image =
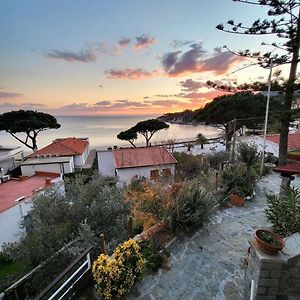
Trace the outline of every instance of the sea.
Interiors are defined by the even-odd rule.
[[[158,117],[159,116],[140,116],[62,116],[56,117],[61,126],[59,129],[53,129],[40,132],[37,139],[38,147],[41,148],[47,145],[57,138],[72,137],[84,138],[88,136],[91,148],[106,149],[107,147],[120,146],[129,146],[129,142],[118,140],[117,138],[117,134],[122,131],[126,130],[133,126],[140,121]],[[170,124],[170,128],[159,131],[155,134],[151,140],[152,144],[165,142],[171,139],[175,139],[179,141],[185,141],[195,139],[198,133],[202,133],[207,138],[213,138],[220,135],[220,129],[214,127],[202,125],[192,125]],[[19,142],[7,133],[2,131],[0,134],[0,146],[20,146],[27,152],[29,149],[24,146]],[[145,145],[144,137],[140,136],[136,142],[137,145],[141,146]]]

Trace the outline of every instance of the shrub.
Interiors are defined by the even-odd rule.
[[[141,251],[143,255],[146,259],[146,265],[147,269],[149,269],[154,272],[156,272],[162,267],[163,263],[163,259],[161,255],[159,253],[159,248],[157,244],[157,243],[154,242],[155,239],[154,239],[150,242],[148,242],[146,241],[141,244]]]
[[[221,163],[223,163],[227,160],[227,156],[226,152],[222,151],[214,153],[208,154],[205,157],[208,162],[210,166],[211,167],[218,170]]]
[[[96,284],[97,293],[106,300],[118,298],[129,292],[135,282],[139,280],[143,277],[145,271],[146,261],[140,252],[140,249],[138,243],[131,239],[119,245],[118,245],[113,254],[113,259],[104,254],[101,254],[96,261],[94,261],[92,270],[94,279]]]
[[[248,180],[250,180],[251,172],[251,167],[257,162],[258,158],[257,146],[254,144],[242,142],[238,144],[237,150],[237,154],[238,160],[246,165],[247,170],[246,175]]]
[[[175,200],[175,203],[173,209],[172,223],[175,228],[178,227],[186,231],[197,228],[202,225],[208,216],[213,204],[212,195],[204,189],[202,185],[197,181],[192,182],[183,186]]]
[[[197,177],[207,170],[208,166],[203,156],[201,155],[190,155],[184,152],[175,152],[174,155],[177,161],[176,168],[176,176],[178,180],[186,180],[193,179]]]
[[[147,229],[154,225],[154,224],[159,223],[167,219],[169,215],[170,207],[172,206],[171,191],[171,187],[157,183],[154,184],[148,181],[140,182],[139,186],[132,189],[128,188],[126,191],[126,198],[132,205],[132,211],[134,222],[134,224],[143,224],[143,229]]]
[[[267,195],[267,204],[266,213],[268,220],[272,223],[274,230],[280,234],[285,235],[291,234],[296,232],[300,232],[300,190],[296,188],[292,187],[286,187],[283,192],[283,193],[277,196],[275,195]]]

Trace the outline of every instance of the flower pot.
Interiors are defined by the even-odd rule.
[[[255,235],[256,241],[260,249],[267,253],[268,254],[276,254],[284,248],[285,243],[282,237],[268,229],[258,229],[255,233]]]
[[[231,193],[230,196],[231,203],[233,206],[240,207],[244,205],[244,197]]]

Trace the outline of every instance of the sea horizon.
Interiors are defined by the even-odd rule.
[[[147,115],[143,116],[129,115],[126,116],[122,115],[105,115],[89,116],[86,115],[82,116],[56,116],[57,120],[62,126],[58,129],[51,129],[39,133],[37,140],[39,149],[49,144],[54,140],[58,138],[74,137],[81,138],[89,138],[91,148],[104,149],[115,146],[130,146],[129,142],[123,141],[117,139],[117,134],[122,131],[126,130],[133,126],[140,121],[158,117],[155,115]],[[162,143],[170,139],[183,140],[195,139],[198,133],[201,133],[208,138],[217,137],[220,132],[219,128],[203,125],[168,124],[170,125],[169,129],[159,131],[153,136],[152,143]],[[21,146],[25,152],[30,152],[30,149],[19,142],[7,133],[2,131],[0,134],[0,145],[7,146]],[[140,146],[146,145],[144,139],[140,134],[135,143]]]

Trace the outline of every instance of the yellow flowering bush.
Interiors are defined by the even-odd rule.
[[[146,261],[140,251],[138,243],[131,239],[117,246],[111,258],[108,255],[102,254],[94,261],[92,270],[94,279],[96,283],[97,292],[103,299],[108,300],[119,298],[128,292],[129,292],[134,283],[142,278],[144,274],[146,265]]]

